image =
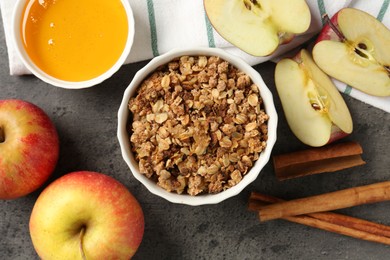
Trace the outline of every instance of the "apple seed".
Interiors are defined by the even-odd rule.
[[[359,43],[358,46],[359,48],[363,50],[367,50],[367,45],[363,43]]]
[[[2,127],[0,127],[0,143],[6,142],[5,141],[5,135],[4,131]]]
[[[248,9],[250,12],[252,9],[252,5],[260,9],[261,8],[260,4],[256,1],[258,0],[243,0],[243,2],[247,10]]]
[[[316,90],[319,91],[315,94],[313,93],[309,93],[309,100],[313,109],[317,111],[324,112],[326,113],[327,111],[328,102],[327,95],[323,89],[319,88]]]
[[[369,56],[358,48],[355,48],[354,50],[356,54],[357,54],[361,57],[367,59],[369,59]]]
[[[321,106],[320,105],[316,103],[312,103],[311,105],[313,109],[317,111],[321,110]]]
[[[389,77],[390,77],[390,66],[384,66],[385,70],[386,70]]]
[[[251,9],[251,5],[248,1],[244,0],[244,4],[246,8],[250,11]]]

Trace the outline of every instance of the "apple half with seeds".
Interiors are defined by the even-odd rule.
[[[306,1],[302,0],[204,0],[204,5],[206,13],[212,25],[219,34],[229,42],[244,51],[254,56],[267,56],[273,53],[277,49],[279,45],[290,42],[296,34],[303,33],[309,28],[311,20],[311,14]]]
[[[293,59],[285,58],[278,62],[275,71],[275,83],[282,105],[286,119],[292,131],[299,140],[308,145],[315,147],[319,147],[346,136],[352,132],[353,128],[353,122],[348,108],[343,98],[328,76],[322,71],[318,67],[314,62],[309,52],[303,49]]]
[[[313,58],[316,63],[326,74],[351,86],[365,93],[376,96],[390,96],[390,30],[379,21],[369,14],[363,11],[352,8],[345,8],[336,13],[323,29],[313,49]]]

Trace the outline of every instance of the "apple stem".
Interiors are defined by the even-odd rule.
[[[4,131],[2,127],[0,127],[0,143],[3,143],[5,140],[5,135]]]
[[[85,233],[85,227],[82,227],[81,231],[80,232],[79,239],[80,237],[80,250],[82,259],[85,260],[87,259],[84,251],[83,244],[83,240]]]
[[[329,25],[336,34],[342,41],[342,42],[346,42],[347,40],[340,30],[336,27],[330,19],[328,15],[325,13],[322,17],[326,24],[327,23]]]

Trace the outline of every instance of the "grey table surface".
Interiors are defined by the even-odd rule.
[[[280,220],[260,223],[255,213],[247,211],[247,202],[250,191],[258,191],[288,199],[298,198],[328,192],[360,185],[365,185],[390,179],[390,114],[384,112],[347,96],[344,97],[350,109],[354,122],[354,132],[344,140],[358,141],[364,149],[363,158],[368,164],[335,173],[328,173],[281,182],[277,181],[274,174],[272,162],[268,163],[256,180],[238,195],[219,204],[195,207],[170,203],[148,192],[132,175],[122,158],[116,136],[117,120],[117,113],[124,91],[137,71],[147,62],[125,65],[112,77],[98,86],[83,90],[67,90],[53,87],[32,76],[10,76],[2,20],[0,23],[0,99],[14,98],[27,100],[39,106],[50,116],[58,130],[61,144],[59,161],[53,175],[43,188],[50,182],[69,172],[81,170],[98,171],[114,177],[125,185],[136,196],[143,208],[145,217],[145,231],[142,243],[133,259],[390,259],[390,246],[368,242]],[[38,259],[30,239],[28,227],[29,217],[35,201],[42,188],[28,196],[14,200],[0,201],[0,259]],[[295,138],[287,125],[275,88],[273,76],[275,66],[272,62],[254,66],[273,93],[276,106],[279,115],[278,138],[272,154],[278,154],[307,148]],[[380,223],[390,225],[390,202],[384,202],[341,210],[338,212]]]

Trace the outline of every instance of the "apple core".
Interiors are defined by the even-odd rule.
[[[313,88],[313,91],[308,93],[308,97],[311,105],[314,110],[324,113],[328,113],[328,111],[327,107],[329,107],[330,103],[329,105],[328,95],[326,91],[324,90],[319,86],[317,86],[316,88],[316,92]]]

